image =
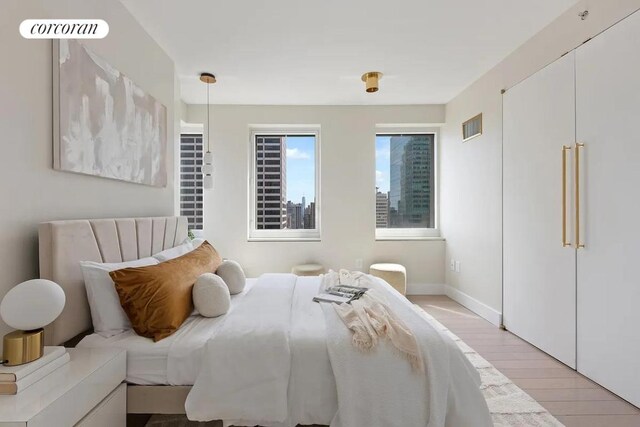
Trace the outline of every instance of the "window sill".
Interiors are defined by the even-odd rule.
[[[445,241],[445,237],[436,237],[418,236],[414,237],[400,236],[388,236],[380,237],[378,236],[374,239],[377,241]]]
[[[320,242],[322,238],[318,237],[277,237],[250,237],[246,240],[249,242]]]
[[[375,241],[403,241],[426,240],[424,241],[433,240],[445,240],[443,239],[438,228],[376,228],[375,233]]]

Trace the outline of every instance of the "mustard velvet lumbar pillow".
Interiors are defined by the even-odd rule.
[[[243,291],[246,283],[246,277],[239,263],[229,260],[224,260],[215,273],[222,278],[228,287],[230,294],[234,295]]]
[[[212,273],[216,271],[222,261],[218,253],[206,240],[201,246],[181,256],[152,266],[127,268],[114,271],[109,273],[115,285],[122,307],[129,318],[135,332],[139,335],[158,341],[174,333],[190,315],[193,310],[192,289],[199,276],[205,273]]]
[[[192,295],[194,304],[197,311],[204,317],[216,317],[226,313],[229,309],[230,305],[230,293],[228,288],[222,278],[212,273],[205,273],[199,277],[193,287]]]

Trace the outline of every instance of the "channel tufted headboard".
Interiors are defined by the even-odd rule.
[[[47,222],[39,224],[39,251],[40,277],[54,281],[63,288],[66,296],[66,303],[62,313],[46,330],[45,337],[47,345],[59,345],[92,328],[91,317],[82,274],[79,261],[107,262],[111,263],[128,261],[146,257],[179,244],[187,237],[188,223],[186,217],[150,217],[141,218],[72,220]]]

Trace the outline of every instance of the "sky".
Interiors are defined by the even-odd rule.
[[[379,191],[388,193],[390,185],[390,141],[391,137],[387,135],[376,136],[376,186],[379,187]]]
[[[287,200],[296,203],[300,203],[305,195],[307,206],[315,197],[315,175],[314,171],[315,163],[315,138],[311,136],[287,136],[286,142],[287,154]],[[376,136],[376,186],[383,192],[389,192],[390,144],[390,136]]]
[[[307,206],[315,197],[315,137],[311,136],[287,136],[286,140],[287,186],[287,200],[296,203],[301,203],[303,195],[305,196]]]

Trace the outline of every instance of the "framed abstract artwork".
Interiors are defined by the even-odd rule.
[[[54,169],[160,187],[165,187],[167,183],[167,108],[106,61],[75,40],[60,40],[53,43],[53,79]]]

